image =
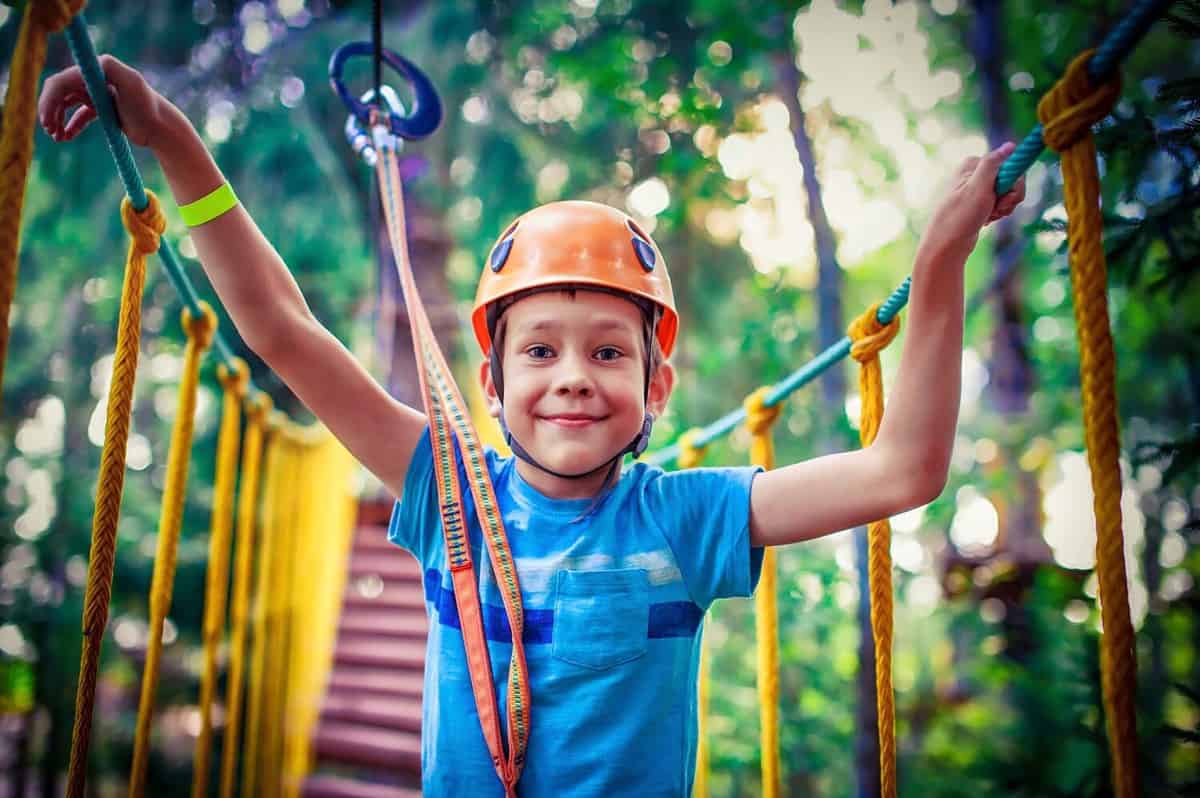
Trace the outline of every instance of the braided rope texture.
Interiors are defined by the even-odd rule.
[[[10,312],[15,293],[19,264],[19,246],[21,219],[26,185],[34,148],[37,83],[45,61],[47,36],[62,30],[83,7],[83,0],[46,0],[27,3],[10,66],[8,89],[4,103],[4,114],[0,144],[0,173],[5,177],[0,183],[0,387],[2,387],[9,337]]]
[[[1135,707],[1136,661],[1128,598],[1121,511],[1120,443],[1115,378],[1115,359],[1107,302],[1107,272],[1102,239],[1098,172],[1091,126],[1109,114],[1121,91],[1117,77],[1094,87],[1086,70],[1094,50],[1077,56],[1053,89],[1039,103],[1038,114],[1047,146],[1060,153],[1064,183],[1064,198],[1068,219],[1068,252],[1072,281],[1072,292],[1080,354],[1080,371],[1086,447],[1092,482],[1097,533],[1097,562],[1102,620],[1102,688],[1112,765],[1114,793],[1119,798],[1130,798],[1138,794],[1136,713]]]
[[[759,583],[755,592],[755,618],[757,649],[757,678],[760,709],[762,798],[779,798],[781,791],[780,735],[779,726],[779,638],[777,597],[778,583],[775,547],[767,547],[764,553]],[[767,470],[774,468],[775,460],[771,431],[780,414],[782,404],[765,407],[764,403],[771,390],[771,386],[763,386],[746,398],[743,405],[747,415],[746,426],[751,435],[750,462]]]
[[[892,681],[893,615],[891,543],[891,528],[887,518],[868,524],[868,567],[871,622],[875,646],[879,744],[880,748],[880,793],[883,798],[894,798],[896,794],[896,756],[894,695]],[[879,352],[893,340],[899,331],[899,317],[884,325],[878,321],[877,312],[882,303],[876,303],[850,324],[848,334],[852,341],[851,356],[860,363],[859,385],[862,402],[860,429],[860,441],[865,448],[875,441],[884,411],[882,378]]]
[[[201,359],[210,347],[217,324],[216,315],[208,304],[202,304],[202,315],[194,317],[186,307],[182,313],[182,325],[187,336],[183,369],[171,439],[158,531],[157,546],[150,593],[150,615],[148,645],[142,680],[128,793],[131,798],[139,798],[143,795],[151,741],[151,725],[160,667],[163,625],[170,610],[194,428],[194,420]]]
[[[105,438],[99,470],[82,628],[83,638],[67,789],[68,798],[82,798],[86,782],[88,753],[101,644],[107,623],[115,558],[116,538],[125,471],[125,461],[140,343],[141,307],[145,283],[147,256],[158,250],[160,236],[165,227],[165,219],[156,196],[148,192],[149,203],[140,214],[126,198],[121,205],[121,218],[131,238],[127,256],[105,425]]]
[[[252,644],[246,703],[245,748],[243,760],[241,795],[256,796],[259,762],[259,743],[263,736],[262,729],[265,691],[264,685],[267,663],[267,622],[268,598],[271,593],[270,579],[275,553],[275,529],[277,525],[278,484],[282,461],[280,436],[272,414],[268,414],[264,463],[261,532],[251,612]]]
[[[220,794],[222,798],[233,798],[236,773],[242,710],[243,684],[245,675],[246,631],[249,608],[257,507],[264,432],[267,418],[273,406],[267,394],[258,393],[249,407],[242,455],[240,492],[238,497],[237,536],[233,581],[234,585],[230,612],[231,640],[226,705],[225,739],[223,743]]]
[[[212,705],[216,690],[217,672],[217,651],[224,626],[228,588],[229,552],[232,533],[233,509],[240,433],[241,405],[248,383],[248,368],[243,361],[235,359],[235,370],[230,370],[222,364],[218,369],[218,377],[223,389],[222,417],[218,435],[217,456],[209,545],[202,635],[204,652],[200,689],[201,727],[195,744],[192,789],[192,798],[206,798],[212,742]]]

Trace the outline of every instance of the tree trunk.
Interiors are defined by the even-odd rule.
[[[1003,622],[1007,655],[1017,661],[1026,661],[1035,647],[1027,611],[1023,604],[1025,589],[1032,584],[1038,567],[1052,558],[1042,537],[1041,496],[1035,472],[1019,468],[1019,458],[1028,437],[1021,432],[1027,428],[1030,395],[1035,383],[1022,304],[1023,282],[1017,263],[1023,251],[1016,217],[1008,217],[995,224],[992,246],[993,270],[1004,276],[995,289],[995,321],[992,335],[988,401],[997,415],[1000,429],[1015,433],[998,442],[999,453],[994,465],[1015,478],[1015,497],[1010,502],[994,495],[1000,523],[994,552],[1011,560],[1017,569],[1019,589],[1004,591],[1005,612]],[[1012,138],[1005,88],[1002,0],[975,0],[975,20],[971,44],[978,68],[988,142],[993,148]]]
[[[844,325],[841,309],[842,273],[836,259],[836,240],[824,208],[812,142],[806,129],[806,118],[798,97],[802,76],[796,65],[794,47],[788,46],[774,54],[778,93],[788,110],[791,130],[803,171],[809,221],[813,228],[818,267],[818,349],[822,351],[844,337]],[[859,577],[859,668],[856,681],[855,759],[856,795],[860,798],[879,796],[879,750],[874,641],[871,625],[866,527],[854,530],[856,561]],[[827,370],[821,378],[822,408],[820,429],[830,431],[820,445],[825,452],[844,450],[850,446],[844,416],[846,385],[843,371],[839,366]],[[778,32],[791,41],[790,24]]]

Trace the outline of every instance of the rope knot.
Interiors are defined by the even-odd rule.
[[[56,33],[62,31],[81,10],[85,4],[84,0],[35,0],[31,5],[32,18],[40,28],[48,33]]]
[[[222,386],[226,391],[234,393],[237,397],[242,397],[246,394],[249,381],[249,370],[245,361],[239,358],[233,358],[234,369],[232,371],[226,363],[219,364],[217,369],[218,379]]]
[[[1056,151],[1061,152],[1089,133],[1092,126],[1104,118],[1111,112],[1121,93],[1121,78],[1116,75],[1099,86],[1094,86],[1087,71],[1087,66],[1095,50],[1086,50],[1075,58],[1055,86],[1040,100],[1037,110],[1039,120],[1043,126],[1042,138],[1046,145]]]
[[[866,363],[877,357],[879,352],[886,348],[896,336],[900,326],[899,317],[894,317],[890,323],[883,325],[878,321],[877,314],[883,302],[876,302],[850,324],[848,334],[852,341],[850,355],[860,363]]]
[[[698,466],[705,456],[707,447],[696,447],[693,442],[701,432],[700,428],[692,428],[683,434],[678,441],[679,453],[676,459],[677,463],[681,469],[692,468]]]
[[[216,314],[208,303],[201,301],[199,303],[201,313],[198,317],[193,315],[188,307],[183,308],[181,316],[181,324],[186,335],[197,343],[202,350],[206,350],[210,347],[214,337],[218,322]]]
[[[762,386],[747,397],[742,404],[747,415],[746,426],[751,435],[760,435],[766,433],[777,419],[781,411],[781,403],[765,408],[764,403],[771,390],[771,386]]]
[[[121,206],[122,220],[133,241],[133,245],[140,254],[149,255],[158,251],[160,238],[166,226],[166,218],[156,197],[153,192],[146,190],[148,204],[142,211],[136,211],[128,197],[123,200]]]
[[[254,420],[258,420],[262,423],[267,424],[274,409],[273,401],[269,395],[262,391],[257,391],[248,399],[246,412],[249,419]]]

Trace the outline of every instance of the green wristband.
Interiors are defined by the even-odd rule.
[[[208,222],[222,215],[237,205],[238,201],[229,183],[225,182],[209,194],[197,200],[179,207],[180,214],[185,224],[189,227],[195,227]]]

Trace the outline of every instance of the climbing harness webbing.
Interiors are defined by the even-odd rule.
[[[514,798],[526,751],[529,729],[529,680],[523,645],[524,613],[517,575],[492,485],[469,414],[439,346],[418,293],[408,254],[401,180],[395,141],[376,126],[377,174],[391,243],[396,259],[416,352],[423,401],[428,419],[443,533],[476,705],[488,749],[507,796]],[[509,665],[507,707],[507,753],[502,735],[491,667],[457,469],[452,434],[456,439],[466,463],[467,476],[489,557],[502,597],[512,636],[512,651]]]

